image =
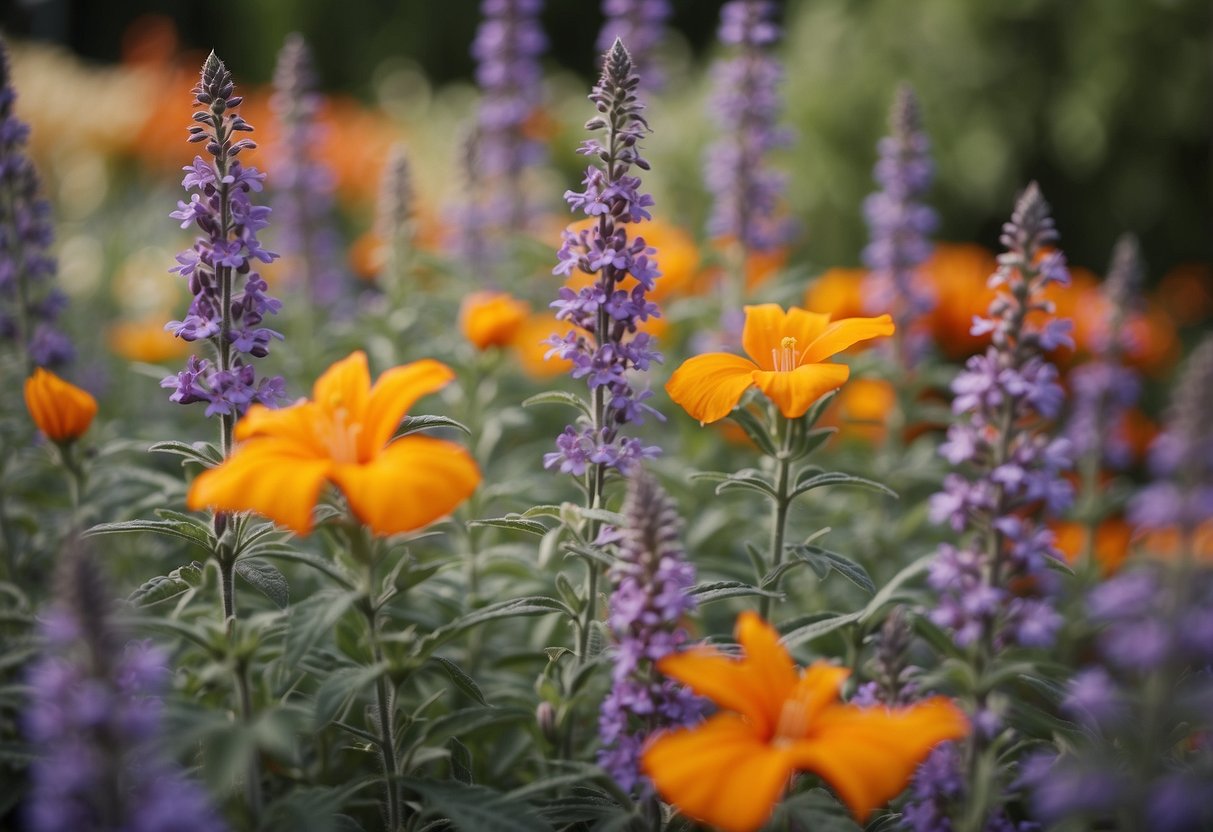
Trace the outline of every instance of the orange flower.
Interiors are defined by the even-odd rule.
[[[448,441],[416,435],[390,441],[406,411],[417,399],[443,387],[455,376],[444,364],[428,359],[387,370],[372,387],[365,353],[357,351],[328,369],[315,383],[312,401],[303,400],[279,411],[256,405],[235,425],[236,450],[224,463],[197,476],[187,496],[190,509],[208,507],[230,511],[253,510],[303,535],[312,529],[312,510],[326,481],[342,490],[354,515],[378,534],[387,535],[420,528],[449,513],[473,492],[481,479],[476,465],[464,448]]]
[[[535,313],[524,322],[516,332],[513,342],[513,349],[520,366],[527,375],[538,380],[549,379],[569,372],[573,366],[571,361],[555,355],[547,356],[551,348],[545,341],[552,336],[564,337],[573,327],[566,322],[557,320],[552,313]]]
[[[166,331],[163,322],[168,316],[160,314],[140,320],[116,323],[109,328],[107,340],[112,352],[126,360],[152,363],[159,363],[182,356],[189,351],[189,344]]]
[[[459,314],[459,325],[464,336],[480,351],[509,344],[529,316],[529,308],[527,304],[505,293],[489,291],[479,291],[466,296],[462,302]]]
[[[996,292],[988,287],[988,278],[997,270],[997,261],[990,251],[977,244],[940,243],[936,245],[931,257],[919,267],[919,276],[935,291],[936,305],[927,316],[935,341],[949,358],[961,358],[979,351],[989,343],[989,335],[974,336],[970,333],[974,315],[985,316]]]
[[[886,420],[897,404],[895,391],[891,383],[882,379],[857,379],[846,386],[832,402],[823,418],[823,424],[839,424],[841,436],[875,444],[883,441],[887,430]]]
[[[39,367],[24,383],[24,397],[27,408],[36,426],[48,438],[57,443],[71,442],[86,432],[95,416],[98,406],[94,397],[86,391],[73,385],[51,372]]]
[[[826,359],[858,342],[892,334],[895,328],[889,315],[872,318],[848,318],[830,322],[830,316],[793,307],[786,312],[776,304],[745,306],[746,317],[742,339],[743,348],[752,360],[726,353],[709,353],[690,358],[675,371],[665,387],[671,398],[702,424],[722,419],[737,406],[746,390],[755,385],[789,418],[799,418],[825,393],[841,386],[849,376],[849,367],[843,364],[825,363]]]
[[[863,284],[868,271],[861,268],[830,268],[814,280],[805,291],[804,298],[805,308],[828,309],[833,316],[844,317],[863,315],[865,311]]]
[[[1096,528],[1093,543],[1093,555],[1102,576],[1106,577],[1117,572],[1129,555],[1132,529],[1123,518],[1108,518]],[[1070,564],[1076,564],[1087,543],[1088,528],[1083,524],[1072,522],[1061,522],[1052,525],[1056,547]]]
[[[668,656],[658,663],[659,670],[714,701],[721,710],[700,725],[659,734],[643,752],[642,767],[664,798],[688,816],[732,832],[755,831],[766,821],[792,775],[799,770],[812,771],[828,783],[861,823],[875,809],[900,793],[934,744],[966,736],[969,724],[958,708],[941,696],[904,708],[864,708],[839,701],[839,690],[850,671],[821,661],[799,672],[772,627],[754,613],[745,611],[737,620],[736,635],[745,655],[735,659],[707,646]]]

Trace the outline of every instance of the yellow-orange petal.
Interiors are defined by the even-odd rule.
[[[66,442],[76,439],[86,432],[96,414],[98,407],[96,400],[91,394],[39,366],[24,384],[24,397],[27,408],[36,427],[48,438],[56,442]]]
[[[346,358],[332,364],[314,383],[312,401],[327,412],[334,413],[339,409],[344,409],[346,423],[361,423],[364,419],[371,386],[369,368],[366,354],[358,349]]]
[[[744,611],[738,617],[735,627],[735,636],[744,652],[744,660],[748,672],[755,677],[768,697],[768,712],[778,719],[782,704],[792,693],[797,684],[798,672],[787,650],[774,627],[753,611]]]
[[[689,817],[712,825],[728,832],[754,832],[769,818],[793,771],[788,751],[770,746],[754,733],[753,727],[734,714],[717,714],[698,726],[658,735],[643,752],[641,766],[664,798]]]
[[[802,351],[824,331],[829,323],[829,316],[793,307],[786,312],[777,304],[761,304],[744,307],[745,319],[742,337],[743,349],[761,369],[772,371],[775,367],[774,354],[784,352],[784,338],[795,338],[796,350]]]
[[[702,424],[716,421],[725,417],[737,406],[746,390],[753,384],[753,377],[758,368],[750,361],[740,356],[724,353],[709,353],[689,358],[672,374],[666,385],[666,389],[671,398]]]
[[[192,511],[207,508],[226,511],[254,511],[302,535],[308,534],[312,527],[312,512],[332,465],[330,460],[315,455],[289,439],[261,438],[237,447],[231,456],[217,467],[203,472],[192,483],[187,496],[187,505]]]
[[[505,293],[490,291],[479,291],[467,295],[462,302],[459,313],[459,326],[465,338],[481,351],[493,346],[504,346],[511,342],[517,331],[529,316],[529,305]]]
[[[817,773],[829,784],[861,823],[876,809],[904,790],[917,767],[937,743],[962,738],[970,730],[965,716],[949,699],[936,697],[903,709],[868,708],[839,704],[826,708],[812,721],[806,738],[789,745],[794,766]]]
[[[359,460],[370,460],[386,445],[408,411],[417,400],[440,389],[456,377],[454,372],[444,364],[432,359],[424,359],[387,370],[377,380],[370,392],[364,417],[362,430],[358,437]]]
[[[813,340],[808,342],[801,360],[804,363],[819,363],[859,342],[878,337],[885,337],[893,334],[895,328],[892,318],[887,314],[875,317],[859,318],[846,318],[832,322]]]
[[[776,404],[782,414],[789,418],[797,418],[803,415],[822,395],[841,386],[849,378],[849,367],[843,364],[823,363],[819,364],[803,364],[790,372],[760,371],[753,374],[754,382],[762,392]]]
[[[406,436],[394,442],[367,464],[336,465],[330,477],[344,493],[354,514],[377,534],[386,535],[415,530],[449,514],[472,493],[480,482],[480,472],[468,452],[454,443],[430,437]]]
[[[258,437],[274,437],[280,439],[288,439],[313,450],[317,456],[322,456],[327,452],[319,443],[314,428],[320,412],[314,403],[301,399],[293,405],[275,409],[259,404],[252,405],[246,413],[237,420],[233,437],[239,442]]]
[[[840,690],[843,684],[850,675],[850,671],[846,668],[823,661],[817,661],[803,672],[791,693],[791,698],[799,705],[801,717],[807,732],[811,732],[817,715],[828,707],[838,703]]]

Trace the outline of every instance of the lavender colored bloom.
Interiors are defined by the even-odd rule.
[[[280,302],[266,294],[267,285],[255,269],[257,263],[269,263],[278,255],[261,247],[256,234],[267,226],[270,208],[253,204],[249,194],[261,191],[265,175],[253,167],[244,167],[237,157],[243,150],[256,146],[249,138],[235,139],[235,135],[254,129],[235,111],[243,99],[235,95],[231,74],[213,51],[203,66],[200,81],[193,91],[197,110],[189,130],[191,143],[203,142],[212,162],[198,156],[186,168],[182,186],[193,193],[189,203],[181,202],[171,216],[182,221],[182,228],[195,224],[201,232],[191,248],[177,255],[178,265],[169,270],[185,278],[194,297],[185,320],[170,322],[166,328],[185,341],[207,340],[214,349],[215,361],[191,356],[184,372],[165,378],[160,386],[174,390],[169,399],[178,403],[207,402],[207,415],[219,415],[223,421],[225,445],[230,439],[230,426],[254,401],[273,406],[282,398],[282,378],[258,378],[243,356],[261,358],[268,354],[270,342],[283,336],[263,325],[265,316],[278,313]]]
[[[618,432],[623,425],[642,422],[646,415],[661,416],[645,402],[652,393],[634,389],[630,376],[663,360],[650,335],[637,330],[643,322],[660,314],[657,306],[646,298],[659,274],[643,237],[629,235],[628,226],[648,219],[652,198],[640,192],[640,178],[629,174],[631,168],[649,169],[636,146],[648,129],[636,91],[639,82],[626,49],[618,40],[605,58],[602,77],[590,96],[601,115],[587,122],[587,130],[609,129],[610,142],[606,147],[596,140],[586,141],[579,152],[599,161],[586,170],[584,191],[567,191],[565,201],[597,222],[587,229],[565,231],[555,274],[569,274],[574,268],[597,277],[591,285],[576,291],[565,286],[553,306],[558,318],[576,327],[564,336],[550,339],[551,353],[573,362],[572,377],[586,379],[593,400],[592,419],[567,428],[557,440],[557,451],[545,455],[544,466],[581,476],[591,465],[625,471],[638,460],[657,455],[660,450]],[[635,285],[626,289],[623,284],[629,276]]]
[[[706,183],[714,198],[707,231],[714,237],[732,237],[750,251],[767,251],[787,243],[792,226],[777,214],[787,177],[768,169],[766,156],[771,151],[791,143],[791,133],[776,126],[783,105],[777,90],[784,72],[771,50],[781,33],[775,20],[776,4],[768,0],[731,0],[722,7],[718,38],[722,44],[739,49],[737,57],[718,63],[713,70],[711,108],[720,138],[708,148],[704,169]]]
[[[1139,247],[1133,235],[1126,235],[1117,241],[1102,292],[1110,311],[1104,336],[1098,340],[1098,348],[1092,360],[1074,369],[1069,376],[1073,404],[1065,431],[1079,457],[1086,461],[1092,477],[1103,464],[1122,469],[1131,462],[1131,451],[1125,438],[1124,423],[1128,413],[1137,404],[1141,391],[1139,375],[1124,364],[1126,340],[1123,324],[1136,299],[1142,277]]]
[[[659,728],[686,725],[698,721],[703,713],[703,701],[677,682],[654,673],[656,662],[679,649],[689,638],[680,621],[695,609],[695,600],[689,593],[696,575],[679,541],[680,521],[673,502],[650,475],[641,471],[631,476],[623,512],[626,522],[618,531],[617,558],[609,574],[614,588],[610,599],[608,622],[615,639],[612,687],[602,705],[599,721],[600,750],[598,763],[613,776],[623,789],[650,795],[653,787],[639,770],[640,751],[647,736]]]
[[[1059,252],[1038,260],[1038,253],[1057,238],[1047,204],[1034,183],[1020,197],[1011,221],[1003,227],[1002,241],[1007,249],[989,283],[1002,289],[991,303],[989,317],[975,320],[975,328],[993,334],[993,344],[984,354],[972,357],[953,384],[953,410],[960,418],[951,426],[941,452],[952,464],[969,464],[972,474],[948,474],[943,491],[931,499],[931,519],[949,523],[955,532],[974,531],[974,543],[962,548],[943,546],[930,572],[930,584],[940,595],[940,603],[930,616],[962,646],[986,640],[996,649],[1002,645],[1047,646],[1062,621],[1042,598],[1015,598],[1005,587],[1027,578],[1043,589],[1049,584],[1048,560],[1058,557],[1051,534],[1037,523],[1040,513],[1056,515],[1068,506],[1072,491],[1062,475],[1071,465],[1072,449],[1067,439],[1049,439],[1042,427],[1043,420],[1057,416],[1062,399],[1056,368],[1043,357],[1052,323],[1028,324],[1028,315],[1052,311],[1042,293],[1047,284],[1069,280]]]
[[[672,10],[669,0],[602,0],[602,9],[605,19],[597,41],[598,51],[606,53],[617,39],[626,44],[636,66],[642,75],[646,88],[656,91],[662,89],[664,78],[656,59],[656,53],[665,39],[667,19],[671,16]]]
[[[24,816],[31,832],[56,832],[63,829],[152,832],[210,832],[225,828],[204,791],[156,749],[160,725],[160,698],[170,676],[162,653],[144,641],[124,644],[112,621],[108,593],[97,565],[86,552],[69,551],[61,565],[56,606],[42,620],[45,654],[30,670],[28,681],[32,690],[29,707],[23,716],[25,732],[38,755],[30,768],[31,786]]]
[[[274,92],[270,99],[271,109],[279,123],[280,136],[273,155],[277,189],[273,203],[277,217],[276,241],[282,254],[291,261],[286,274],[291,281],[300,280],[317,309],[330,308],[341,296],[346,279],[340,264],[341,240],[333,223],[335,176],[318,153],[324,131],[318,120],[323,97],[316,91],[317,81],[310,50],[301,35],[292,32],[279,52],[273,78]]]
[[[922,128],[918,102],[911,88],[905,84],[898,89],[890,114],[890,134],[878,144],[879,158],[874,169],[874,178],[881,188],[867,197],[863,210],[869,229],[869,243],[863,251],[863,260],[870,272],[864,289],[870,311],[892,310],[899,332],[904,332],[908,324],[934,307],[934,299],[925,287],[915,283],[916,269],[931,255],[932,245],[929,238],[938,225],[938,215],[922,201],[934,175],[929,139]]]
[[[1186,539],[1202,523],[1213,517],[1213,433],[1208,428],[1213,415],[1213,336],[1206,336],[1191,355],[1175,388],[1164,429],[1151,446],[1149,463],[1155,480],[1133,499],[1129,507],[1129,517],[1134,524],[1146,529],[1177,527]]]
[[[72,343],[54,324],[66,304],[66,297],[53,286],[57,266],[49,251],[52,240],[51,211],[49,202],[41,196],[38,174],[25,150],[30,128],[16,117],[14,107],[17,95],[12,85],[6,46],[0,40],[0,340],[11,341],[23,355],[23,360],[31,366],[56,367],[71,361],[75,352]]]

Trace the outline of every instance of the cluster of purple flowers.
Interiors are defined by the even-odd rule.
[[[160,696],[170,678],[165,655],[144,641],[123,645],[112,623],[107,591],[96,564],[82,551],[69,552],[61,566],[58,604],[43,618],[42,631],[47,653],[29,670],[30,704],[24,715],[24,730],[37,755],[30,769],[31,786],[24,817],[31,832],[57,832],[65,829],[146,832],[212,832],[225,828],[203,790],[155,748],[161,721]]]
[[[627,226],[650,218],[651,195],[640,193],[640,179],[628,173],[632,166],[649,169],[636,146],[648,128],[635,92],[639,83],[626,48],[617,40],[604,61],[602,77],[590,96],[601,115],[587,122],[587,131],[608,130],[609,144],[590,139],[578,151],[599,161],[589,166],[584,179],[585,191],[566,191],[566,201],[593,221],[589,228],[565,231],[554,274],[570,275],[575,269],[596,276],[595,282],[577,291],[565,286],[552,306],[560,319],[577,327],[563,336],[552,337],[550,352],[572,362],[574,378],[585,378],[593,398],[593,422],[568,428],[557,438],[557,450],[545,455],[544,464],[581,477],[591,464],[624,470],[639,459],[655,456],[660,450],[619,433],[620,425],[642,422],[646,413],[661,416],[645,403],[652,391],[636,391],[629,380],[629,370],[645,371],[661,358],[649,333],[637,331],[640,324],[659,314],[657,306],[646,298],[659,274],[643,237],[629,237]]]
[[[51,284],[57,270],[55,261],[48,253],[52,240],[51,212],[49,203],[41,196],[38,175],[25,150],[30,128],[17,118],[14,111],[16,93],[12,85],[7,50],[0,41],[0,340],[14,342],[22,354],[22,360],[32,366],[55,367],[74,358],[74,349],[69,339],[54,324],[67,302],[66,296]]]
[[[317,83],[310,50],[301,34],[291,33],[279,53],[273,79],[274,91],[269,103],[279,122],[281,132],[274,157],[277,188],[275,201],[277,249],[291,260],[291,273],[296,271],[317,309],[328,307],[340,298],[344,281],[340,261],[341,239],[332,222],[335,182],[332,172],[316,156],[323,133],[317,117],[323,100],[316,90]]]
[[[617,39],[627,44],[635,64],[642,72],[646,89],[660,90],[664,79],[656,62],[656,52],[664,40],[666,33],[665,23],[673,12],[669,0],[603,0],[602,9],[605,20],[598,37],[597,48],[605,53]]]
[[[1040,587],[1047,582],[1047,560],[1058,557],[1051,532],[1035,520],[1040,514],[1057,515],[1069,505],[1073,489],[1061,476],[1071,465],[1071,445],[1065,438],[1049,438],[1041,423],[1057,416],[1064,400],[1056,368],[1043,355],[1068,340],[1069,322],[1049,317],[1053,307],[1041,294],[1050,283],[1067,284],[1069,277],[1062,252],[1042,250],[1058,238],[1046,202],[1033,182],[1020,198],[1010,222],[1004,225],[1001,240],[1007,249],[990,284],[1000,288],[986,318],[975,318],[973,333],[992,333],[993,343],[985,353],[971,358],[953,384],[953,412],[958,416],[939,451],[954,465],[968,463],[974,475],[949,474],[942,492],[933,496],[929,509],[934,522],[948,522],[955,532],[973,530],[974,536],[961,546],[943,545],[931,566],[929,582],[940,598],[931,620],[950,632],[960,647],[983,641],[994,650],[1009,644],[1040,647],[1050,644],[1062,619],[1044,598],[1013,595],[1010,585],[1027,578]],[[1046,318],[1042,326],[1028,322],[1035,313]]]
[[[638,769],[644,741],[658,728],[691,724],[703,716],[703,703],[689,689],[654,672],[655,662],[679,649],[689,638],[680,621],[695,609],[695,600],[689,593],[696,575],[679,541],[680,520],[673,502],[651,475],[640,470],[631,476],[623,511],[625,522],[618,533],[617,559],[609,572],[614,589],[610,598],[608,621],[616,640],[611,689],[601,707],[598,732],[602,742],[598,762],[624,790],[650,794],[652,786]]]
[[[879,158],[874,169],[874,178],[881,190],[867,196],[863,209],[870,233],[869,242],[863,252],[863,260],[870,272],[865,292],[871,311],[893,311],[899,332],[904,332],[909,323],[932,308],[935,300],[922,285],[915,285],[915,271],[930,255],[932,247],[929,237],[938,226],[938,215],[922,200],[934,177],[934,167],[930,154],[930,142],[922,127],[918,102],[911,88],[905,84],[898,89],[890,113],[890,134],[878,143]]]
[[[283,380],[279,377],[256,379],[253,368],[241,356],[265,357],[272,339],[283,337],[277,332],[262,325],[266,315],[277,313],[281,303],[266,294],[267,284],[254,269],[256,263],[269,263],[278,255],[261,247],[256,234],[268,225],[269,208],[251,203],[250,192],[261,192],[264,175],[255,168],[244,167],[236,157],[242,150],[256,146],[249,138],[235,139],[235,134],[253,130],[235,110],[243,100],[234,93],[231,74],[213,52],[203,65],[200,82],[193,90],[197,107],[188,141],[204,143],[214,162],[198,157],[185,170],[182,187],[195,193],[170,216],[181,221],[183,229],[195,224],[202,231],[191,248],[177,255],[178,265],[170,270],[185,278],[194,297],[185,320],[168,323],[167,329],[186,341],[208,340],[215,348],[215,361],[191,356],[185,371],[162,380],[161,386],[173,389],[170,400],[181,403],[207,402],[206,414],[233,420],[255,402],[273,405],[283,397]]]
[[[1185,537],[1213,516],[1213,432],[1209,428],[1213,412],[1213,337],[1206,337],[1192,354],[1176,389],[1164,430],[1151,445],[1149,463],[1155,481],[1143,489],[1129,505],[1129,516],[1132,524],[1145,529],[1177,528]]]
[[[1137,403],[1141,392],[1140,380],[1136,372],[1124,364],[1125,338],[1123,323],[1132,306],[1141,281],[1141,267],[1138,245],[1134,237],[1126,235],[1116,245],[1102,292],[1110,311],[1105,331],[1091,360],[1072,370],[1069,376],[1071,395],[1071,409],[1065,432],[1073,445],[1076,457],[1089,460],[1096,471],[1102,464],[1124,469],[1131,462],[1131,450],[1127,441],[1124,422],[1128,413]]]
[[[544,0],[483,0],[481,7],[483,19],[471,47],[472,56],[477,62],[475,77],[484,97],[480,106],[477,124],[478,143],[477,156],[480,167],[487,180],[484,184],[491,196],[489,200],[490,215],[498,218],[502,228],[516,230],[525,228],[530,218],[529,202],[523,180],[523,173],[544,158],[543,144],[528,134],[528,126],[542,103],[542,68],[538,60],[549,44],[538,19]]]
[[[770,51],[781,35],[775,19],[776,4],[770,0],[731,0],[722,7],[718,38],[723,45],[741,48],[740,54],[717,65],[713,71],[711,105],[721,138],[709,146],[705,164],[705,181],[714,198],[708,229],[711,236],[734,239],[750,251],[766,251],[786,243],[791,230],[789,223],[777,217],[778,203],[786,185],[786,177],[767,168],[767,153],[790,143],[792,134],[776,125],[783,106],[778,91],[784,70]]]

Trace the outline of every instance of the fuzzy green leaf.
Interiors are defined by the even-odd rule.
[[[441,415],[411,415],[406,417],[395,433],[394,438],[405,436],[417,432],[437,428],[455,428],[471,437],[471,430],[459,421]]]
[[[553,404],[569,406],[579,411],[588,418],[592,418],[592,410],[588,402],[575,394],[565,391],[547,391],[530,397],[522,402],[522,407],[532,407],[538,405]]]
[[[876,594],[876,587],[867,571],[859,564],[847,557],[814,545],[796,545],[788,548],[796,557],[810,564],[820,577],[825,577],[817,565],[824,567],[826,573],[833,569],[870,595]]]
[[[289,585],[283,573],[273,566],[258,559],[246,557],[237,561],[234,568],[236,573],[252,586],[264,595],[280,609],[285,609],[289,604]]]
[[[124,534],[136,532],[150,532],[180,539],[200,548],[209,555],[215,551],[216,542],[212,532],[205,524],[195,519],[188,521],[173,519],[164,520],[133,520],[98,524],[86,530],[83,536],[92,536],[108,534]]]
[[[446,817],[458,832],[553,832],[553,828],[535,808],[529,804],[483,786],[466,784],[455,781],[439,781],[404,778],[401,783],[405,789],[421,798],[423,816]]]
[[[549,531],[548,527],[539,521],[528,519],[521,515],[512,513],[502,517],[473,520],[467,523],[468,527],[493,527],[521,531],[538,536],[543,536]]]

